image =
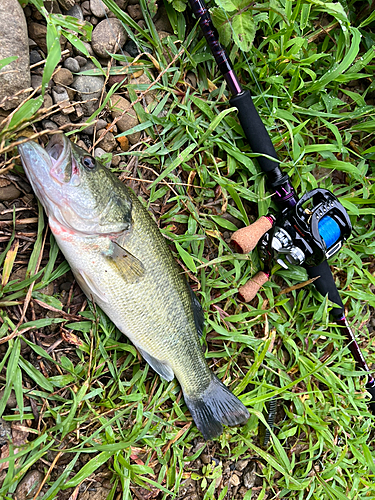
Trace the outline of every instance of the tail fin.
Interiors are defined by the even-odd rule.
[[[213,374],[210,384],[203,394],[196,398],[184,396],[185,401],[197,427],[203,435],[205,440],[210,440],[220,435],[223,431],[222,423],[229,426],[234,426],[245,423],[249,417],[249,412],[240,400]]]

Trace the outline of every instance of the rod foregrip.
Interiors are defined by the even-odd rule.
[[[324,296],[328,295],[329,300],[339,306],[332,309],[331,313],[335,318],[339,318],[343,316],[344,312],[344,307],[333,277],[332,273],[327,261],[325,260],[320,264],[316,266],[310,267],[306,267],[307,272],[310,279],[317,278],[313,283],[321,295]]]
[[[253,152],[267,155],[275,159],[275,161],[265,157],[258,157],[257,159],[262,171],[268,174],[272,172],[271,180],[272,182],[283,176],[279,167],[278,158],[270,137],[254,105],[250,92],[246,90],[230,99],[230,104],[238,109],[238,116],[245,135],[250,145]]]

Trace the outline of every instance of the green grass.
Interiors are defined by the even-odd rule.
[[[282,291],[308,279],[303,268],[273,269],[273,276],[250,306],[236,301],[237,289],[261,267],[256,250],[246,257],[231,253],[224,236],[235,229],[234,219],[244,224],[274,208],[253,154],[249,150],[233,109],[229,109],[227,88],[203,42],[198,40],[190,11],[179,12],[167,7],[176,36],[160,41],[143,2],[146,27],[134,37],[143,49],[150,48],[163,74],[153,88],[158,97],[146,112],[141,102],[134,105],[147,141],[136,151],[124,154],[125,160],[138,156],[138,167],[123,176],[137,179],[134,184],[158,219],[164,235],[173,242],[175,255],[185,267],[206,314],[206,358],[216,373],[245,403],[252,415],[245,427],[228,429],[208,448],[218,460],[235,462],[240,459],[257,460],[260,487],[244,498],[349,499],[375,498],[374,419],[368,412],[363,382],[339,331],[329,320],[329,304],[310,286]],[[192,475],[200,485],[202,499],[233,498],[222,466],[197,468],[195,461],[204,449],[195,450],[200,435],[191,420],[176,382],[162,382],[100,311],[87,304],[83,313],[66,309],[62,294],[47,295],[44,291],[49,282],[56,283],[69,270],[47,229],[39,206],[39,222],[33,246],[23,254],[17,245],[17,227],[0,257],[3,268],[0,302],[0,342],[7,339],[0,363],[0,385],[6,389],[0,408],[4,420],[20,421],[33,432],[10,461],[0,497],[10,499],[23,475],[36,464],[48,475],[42,500],[52,499],[94,477],[103,463],[111,470],[113,486],[108,498],[117,498],[116,487],[120,485],[121,499],[136,498],[133,488],[160,489],[159,498],[174,498],[183,480]],[[251,4],[246,21],[257,27],[253,48],[243,53],[224,20],[223,35],[240,80],[252,93],[258,110],[271,135],[285,170],[299,194],[319,186],[334,191],[347,210],[353,225],[353,235],[331,264],[348,313],[348,318],[370,367],[375,365],[371,320],[374,316],[374,235],[374,95],[375,18],[367,2],[328,3],[302,0]],[[18,110],[1,136],[5,165],[18,129],[37,119],[38,98]],[[278,401],[279,410],[269,446],[262,447],[259,438],[266,407],[273,395]],[[53,333],[59,327],[65,343],[49,354],[37,335]],[[29,263],[24,281],[8,281],[17,265],[17,256],[27,255]],[[234,27],[238,26],[241,4],[227,2],[224,6]],[[60,59],[51,45],[45,72],[48,81]],[[11,413],[5,409],[6,396],[13,388],[19,409]],[[60,468],[47,457],[49,452],[62,452],[66,465]],[[49,17],[50,31],[70,28],[61,19]],[[187,72],[193,72],[198,82],[194,88],[186,83]],[[42,304],[41,312],[33,319],[29,305]],[[130,87],[133,102],[144,88]],[[215,481],[223,474],[223,483],[215,490]]]

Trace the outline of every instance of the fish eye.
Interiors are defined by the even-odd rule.
[[[87,169],[89,170],[93,170],[95,167],[95,163],[94,159],[90,156],[84,156],[81,161],[82,165]]]

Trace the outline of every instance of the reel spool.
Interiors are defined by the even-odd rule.
[[[259,273],[238,290],[243,300],[247,302],[253,299],[261,286],[268,280],[271,266],[271,260],[275,259],[281,266],[287,269],[290,264],[308,267],[317,266],[337,253],[351,233],[352,227],[346,210],[332,193],[324,189],[315,189],[305,194],[292,209],[282,212],[277,220],[272,216],[261,217],[254,224],[235,232],[232,236],[231,243],[239,253],[248,253],[259,243],[260,256],[267,270]]]

